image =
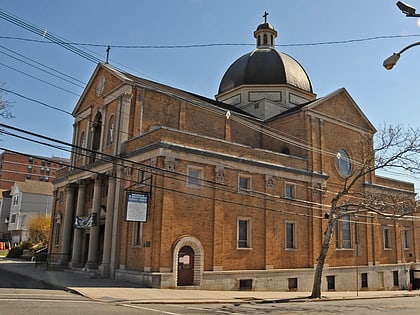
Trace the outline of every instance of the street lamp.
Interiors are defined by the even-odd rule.
[[[389,57],[383,62],[383,66],[388,70],[391,70],[397,62],[399,59],[401,54],[405,51],[415,46],[416,46],[420,45],[420,42],[416,42],[416,43],[411,44],[402,49],[399,53],[393,53],[393,55]]]
[[[396,4],[399,9],[408,17],[420,17],[420,14],[416,14],[416,8],[412,7],[412,6],[401,1],[398,1]]]

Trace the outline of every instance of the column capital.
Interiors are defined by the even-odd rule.
[[[74,191],[74,190],[76,187],[77,186],[73,183],[70,183],[65,186],[65,191],[67,192]]]

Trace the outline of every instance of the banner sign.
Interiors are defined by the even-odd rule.
[[[126,221],[147,222],[147,214],[149,195],[148,193],[140,192],[127,192],[127,202]]]
[[[76,216],[75,222],[74,226],[75,228],[88,229],[91,227],[92,227],[92,217],[91,215],[87,217],[80,217]]]

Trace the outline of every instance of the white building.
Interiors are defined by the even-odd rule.
[[[10,213],[8,226],[8,230],[11,234],[12,244],[16,244],[28,240],[29,236],[28,230],[30,219],[38,214],[50,215],[51,213],[53,194],[53,187],[52,183],[35,181],[26,181],[24,182],[17,182],[13,185],[10,193],[12,202],[10,208]]]

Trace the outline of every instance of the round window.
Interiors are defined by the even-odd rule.
[[[347,152],[343,149],[339,149],[337,152],[336,157],[336,165],[339,171],[342,175],[347,177],[348,176],[350,175],[352,168],[352,166],[350,158]]]

